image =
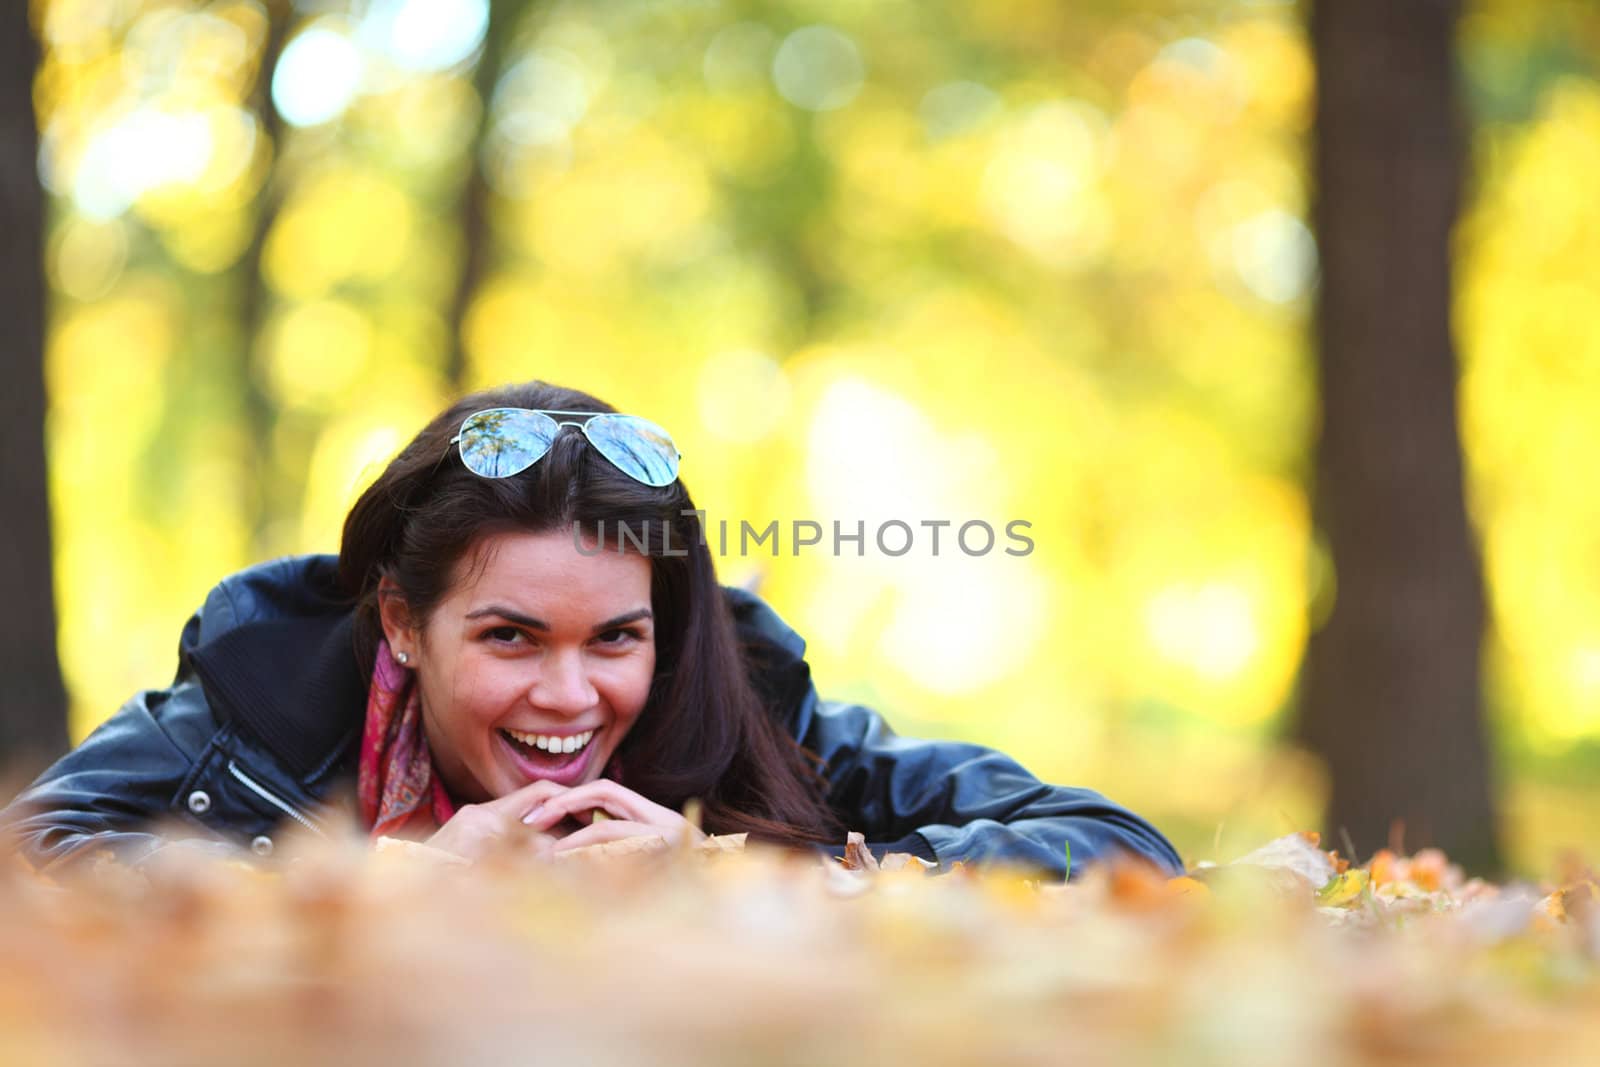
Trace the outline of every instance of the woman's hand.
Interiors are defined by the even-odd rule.
[[[524,849],[533,855],[547,857],[552,854],[558,838],[540,828],[525,824],[522,817],[533,807],[551,795],[551,783],[535,782],[524,788],[485,803],[464,805],[424,844],[447,851],[471,861],[476,861],[491,853]]]
[[[530,830],[544,833],[570,817],[586,826],[554,841],[553,852],[562,852],[588,845],[638,836],[656,836],[673,845],[687,838],[694,843],[707,837],[679,813],[660,805],[609,779],[599,779],[554,793],[546,790],[541,804],[531,810],[522,821]],[[521,796],[543,783],[534,783],[512,796]],[[592,817],[597,809],[610,817],[598,821]]]

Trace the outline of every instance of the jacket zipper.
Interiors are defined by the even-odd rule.
[[[244,773],[232,759],[228,764],[228,772],[249,789],[303,826],[320,836],[326,836],[306,815],[276,795]]]

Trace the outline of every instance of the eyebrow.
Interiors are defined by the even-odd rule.
[[[547,632],[552,628],[544,621],[527,615],[510,608],[498,605],[491,605],[468,613],[465,618],[469,620],[475,620],[486,617],[495,616],[531,629]],[[640,608],[605,621],[594,626],[590,633],[597,634],[621,627],[629,623],[653,617],[651,609]]]

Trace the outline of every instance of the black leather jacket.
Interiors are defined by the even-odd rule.
[[[246,844],[258,855],[272,852],[274,832],[290,821],[321,833],[336,799],[351,794],[368,685],[352,651],[352,612],[337,590],[333,556],[279,559],[233,575],[215,587],[182,631],[179,671],[171,687],[139,693],[21,794],[0,817],[10,843],[39,868],[107,849],[136,865],[180,838],[220,849]],[[729,587],[726,594],[756,684],[803,746],[822,758],[830,804],[849,828],[863,831],[874,851],[907,851],[937,862],[1017,861],[1062,875],[1069,841],[1073,869],[1118,849],[1143,856],[1175,872],[1183,869],[1174,848],[1148,823],[1090,790],[1046,785],[1002,753],[973,744],[897,737],[878,714],[864,706],[819,700],[803,657],[804,641],[756,595]]]

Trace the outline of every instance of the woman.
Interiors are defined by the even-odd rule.
[[[200,842],[247,842],[260,855],[272,851],[274,828],[288,819],[318,832],[353,785],[360,824],[374,836],[406,836],[471,859],[506,844],[551,853],[639,834],[674,840],[702,833],[681,814],[686,801],[699,800],[704,830],[837,852],[847,830],[862,830],[874,851],[905,851],[939,863],[1008,861],[1056,872],[1122,850],[1180,871],[1178,854],[1149,824],[1091,791],[1043,785],[1009,757],[976,745],[897,738],[871,709],[817,699],[799,637],[753,594],[718,586],[693,502],[677,476],[678,452],[663,429],[581,393],[536,382],[471,395],[436,417],[363,493],[346,520],[340,556],[281,559],[234,575],[216,587],[182,632],[179,673],[171,687],[140,693],[15,800],[4,819],[21,852],[40,867],[107,850],[137,864],[175,841],[150,823],[175,815]]]

